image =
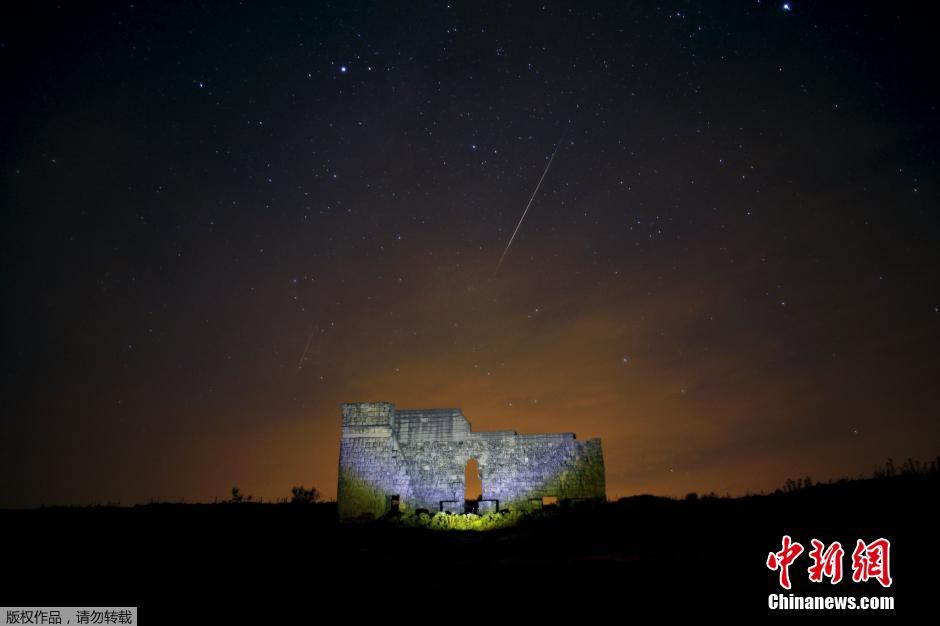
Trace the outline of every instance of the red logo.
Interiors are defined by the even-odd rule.
[[[791,543],[791,537],[788,535],[784,535],[782,541],[782,548],[780,552],[774,553],[769,553],[767,559],[767,567],[773,571],[779,569],[779,584],[786,589],[790,589],[791,585],[789,577],[789,566],[804,550],[803,546],[798,543]]]
[[[808,554],[813,560],[813,565],[808,568],[809,580],[818,583],[822,582],[824,577],[830,578],[830,584],[838,584],[842,579],[842,559],[845,552],[838,541],[834,542],[824,550],[825,544],[815,538],[810,541],[814,548]]]
[[[890,542],[884,538],[880,538],[866,545],[861,538],[857,540],[856,547],[852,554],[853,572],[853,582],[864,582],[874,577],[883,587],[889,587],[892,583],[889,560]]]
[[[857,583],[875,579],[885,588],[892,586],[893,581],[890,574],[890,541],[883,537],[866,544],[862,539],[858,539],[852,555],[852,580]],[[829,578],[831,584],[838,584],[843,579],[843,559],[845,552],[840,542],[836,541],[827,547],[823,541],[814,538],[810,540],[813,549],[807,554],[812,560],[812,564],[807,570],[810,582],[821,583],[825,578]],[[766,563],[768,569],[779,572],[779,585],[785,589],[791,589],[789,567],[805,550],[800,543],[793,541],[789,535],[784,535],[781,543],[783,548],[778,552],[769,552]]]

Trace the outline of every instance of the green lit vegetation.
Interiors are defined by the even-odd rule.
[[[412,527],[422,527],[437,530],[485,531],[514,526],[524,519],[528,515],[518,510],[509,511],[491,512],[482,515],[472,514],[451,514],[443,512],[435,513],[433,516],[423,510],[414,514],[386,516],[386,520],[397,525]]]

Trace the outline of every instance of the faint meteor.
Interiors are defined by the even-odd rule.
[[[302,354],[298,362],[297,368],[301,369],[312,341],[314,334],[318,331],[318,326],[319,325],[315,324],[309,336],[306,344]],[[319,339],[318,341],[318,353],[319,351]]]
[[[501,256],[494,272],[494,276],[497,273],[524,219],[554,159],[567,131],[567,124],[544,170],[542,175],[531,196],[515,229],[505,249]]]

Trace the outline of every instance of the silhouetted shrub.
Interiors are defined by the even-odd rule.
[[[306,489],[303,485],[292,487],[291,492],[292,495],[291,500],[291,504],[312,504],[318,502],[320,498],[320,492],[315,488]]]

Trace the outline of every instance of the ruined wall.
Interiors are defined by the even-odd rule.
[[[458,501],[463,507],[465,466],[472,457],[477,460],[483,487],[483,499],[498,499],[500,509],[528,508],[533,497],[552,496],[562,499],[605,499],[604,467],[600,439],[578,441],[572,433],[560,433],[521,435],[514,431],[472,432],[469,422],[459,409],[421,409],[397,410],[390,402],[344,404],[337,502],[341,519],[357,518],[365,514],[377,518],[389,510],[391,495],[399,495],[402,510],[427,509],[433,513],[441,509],[441,501]]]

